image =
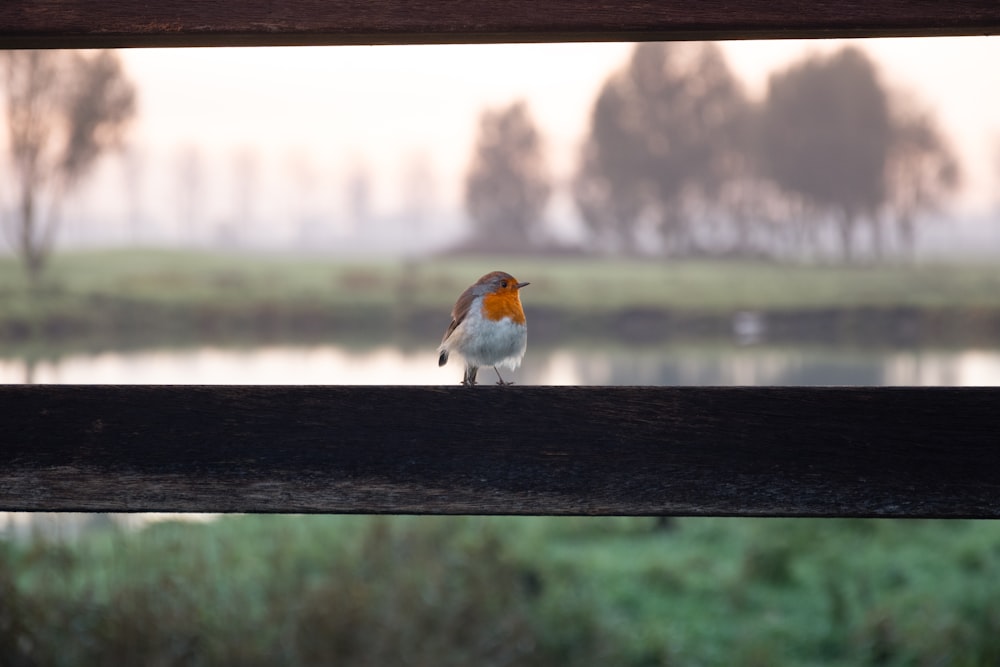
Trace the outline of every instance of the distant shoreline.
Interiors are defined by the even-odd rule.
[[[528,310],[530,338],[534,344],[589,343],[643,345],[692,340],[775,343],[850,344],[878,347],[934,346],[939,347],[995,347],[1000,345],[1000,309],[935,309],[856,307],[803,310],[740,310],[729,312],[633,308],[593,313],[538,307]],[[32,321],[0,315],[0,351],[13,352],[30,348],[61,350],[134,348],[207,344],[238,346],[281,343],[302,344],[333,343],[362,346],[393,343],[408,347],[437,344],[448,315],[434,309],[343,308],[333,311],[266,305],[230,310],[134,304],[107,304],[105,309],[50,316]]]

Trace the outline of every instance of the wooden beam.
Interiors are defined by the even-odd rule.
[[[0,510],[92,511],[277,512],[605,515],[722,515],[1000,518],[1000,389],[815,388],[383,387],[0,386]]]
[[[511,0],[233,0],[213,2],[191,0],[6,0],[0,4],[0,48],[43,48],[426,43],[578,41],[628,41],[674,39],[739,39],[996,34],[1000,29],[1000,3],[995,0],[851,0],[840,2],[807,0]]]

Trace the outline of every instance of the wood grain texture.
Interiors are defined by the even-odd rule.
[[[0,510],[632,515],[696,515],[1000,517],[1000,389],[786,388],[328,387],[0,386]]]
[[[812,37],[846,37],[996,34],[1000,29],[1000,3],[995,0],[849,0],[838,2],[811,0],[534,0],[275,0],[231,0],[211,3],[204,0],[4,0],[0,5],[0,48],[350,44],[576,41],[633,41],[659,39],[720,39]]]

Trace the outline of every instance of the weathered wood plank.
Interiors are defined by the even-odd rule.
[[[1000,517],[1000,389],[816,388],[734,388],[380,387],[0,386],[0,510],[545,514],[606,515],[714,515]]]
[[[1000,29],[1000,4],[995,0],[859,0],[823,3],[817,0],[573,0],[510,0],[500,3],[489,0],[233,0],[212,3],[200,0],[6,0],[0,4],[0,48],[340,44],[576,41],[632,41],[656,39],[710,39],[814,37],[846,37],[996,34]]]

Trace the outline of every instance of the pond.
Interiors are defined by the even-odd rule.
[[[593,342],[580,346],[530,347],[521,368],[515,374],[504,370],[504,377],[526,385],[739,385],[1000,386],[1000,348],[881,348],[795,344],[761,345],[679,343],[650,346],[601,345]],[[369,384],[442,385],[459,383],[462,372],[459,360],[439,369],[434,348],[405,348],[388,344],[363,348],[332,345],[285,345],[238,347],[208,346],[77,353],[31,359],[0,355],[0,383],[88,384],[249,384],[358,385]],[[495,381],[492,369],[481,369],[479,380],[485,384]]]

